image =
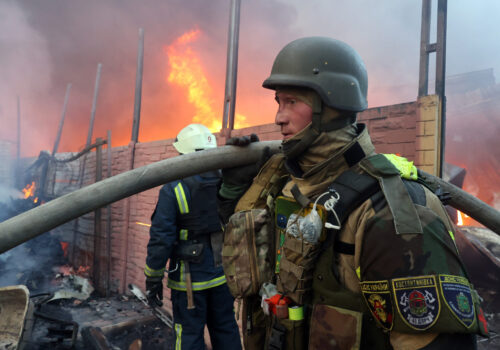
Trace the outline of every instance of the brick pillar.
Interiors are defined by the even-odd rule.
[[[418,98],[417,104],[418,102],[417,115],[416,146],[415,164],[421,169],[431,174],[438,176],[439,172],[440,140],[441,135],[440,130],[441,125],[440,110],[440,103],[439,96],[435,95],[429,95]]]

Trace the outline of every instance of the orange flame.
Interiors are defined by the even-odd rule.
[[[195,106],[196,114],[192,117],[192,122],[204,124],[212,131],[219,131],[222,126],[222,117],[217,117],[217,113],[214,110],[214,101],[213,92],[205,73],[198,54],[188,45],[197,40],[202,32],[198,28],[185,33],[165,49],[168,59],[170,71],[166,81],[188,89],[188,102]],[[237,113],[235,117],[235,128],[240,128],[248,126],[246,122],[246,117]]]
[[[62,247],[64,257],[67,257],[68,251],[67,249],[69,244],[68,242],[60,241],[61,249]]]
[[[36,188],[34,180],[31,184],[25,185],[27,186],[23,189],[22,190],[25,199],[29,198],[34,196]],[[36,198],[35,200],[37,201],[38,199]]]
[[[467,223],[469,216],[463,213],[458,210],[457,211],[457,226],[462,226]]]
[[[461,212],[457,210],[457,225],[459,226],[463,226],[463,221],[462,214]]]
[[[61,265],[63,266],[59,266],[59,273],[64,276],[74,275],[78,275],[84,277],[88,275],[90,268],[90,266],[79,266],[77,270],[75,272],[75,270],[72,266],[68,265]]]

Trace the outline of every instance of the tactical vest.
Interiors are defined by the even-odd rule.
[[[335,321],[329,317],[336,318],[339,329],[347,323],[354,324],[359,331],[363,328],[363,336],[345,340],[356,348],[390,349],[387,331],[394,330],[405,333],[418,333],[429,329],[434,332],[484,333],[481,322],[482,312],[480,308],[477,294],[469,283],[459,259],[444,270],[445,274],[439,274],[439,270],[433,274],[427,270],[426,276],[388,279],[373,282],[373,276],[367,277],[357,270],[363,294],[353,293],[342,286],[338,281],[334,268],[335,254],[354,254],[354,246],[338,241],[336,232],[329,232],[318,253],[313,274],[304,273],[304,267],[288,265],[287,273],[306,284],[294,283],[278,288],[291,295],[302,288],[306,291],[312,288],[311,299],[295,296],[295,300],[312,306],[306,313],[306,321],[271,318],[271,329],[268,333],[266,345],[269,349],[278,348],[283,344],[294,344],[296,349],[307,348],[306,340],[313,341],[309,345],[314,347],[314,341],[320,341],[331,334],[321,332],[321,324],[335,325]],[[359,172],[349,170],[341,175],[330,187],[329,191],[339,193],[344,203],[337,203],[336,210],[340,222],[344,221],[352,211],[369,198],[378,202],[383,214],[390,219],[391,234],[433,235],[436,230],[442,232],[443,227],[433,221],[428,223],[429,213],[427,208],[413,205],[418,202],[415,190],[416,183],[403,183],[399,172],[384,155],[377,155],[364,161]],[[257,185],[251,196],[243,197],[243,202],[251,205],[270,203],[268,196],[277,179],[284,177],[281,170],[266,179],[257,179]],[[262,334],[255,334],[257,341],[252,341],[252,326],[262,323],[262,312],[256,303],[250,300],[246,308],[248,313],[244,320],[247,324],[246,344],[252,349],[262,345]],[[283,271],[283,263],[280,258],[288,244],[279,234],[277,238],[277,264]],[[278,217],[283,214],[278,211],[274,218],[278,233],[282,231],[287,218]],[[299,210],[307,205],[297,192],[295,205]],[[447,243],[448,248],[439,248],[453,250],[455,243]],[[456,251],[445,259],[452,259]],[[317,331],[309,333],[312,326]],[[329,214],[328,222],[334,221]],[[439,239],[432,244],[440,245]],[[450,230],[450,237],[444,239],[454,238]],[[420,218],[424,218],[424,228]],[[275,272],[282,273],[278,267]],[[274,167],[280,170],[282,165]],[[288,248],[295,246],[289,243]],[[275,181],[268,180],[275,177]]]
[[[204,181],[200,181],[194,176],[183,179],[182,182],[188,187],[191,199],[188,207],[185,195],[182,187],[176,186],[174,189],[178,202],[180,214],[177,224],[180,235],[182,240],[190,240],[199,239],[211,233],[221,231],[221,225],[217,210],[217,202],[216,202],[218,187],[220,180],[220,171],[203,173],[199,175]],[[187,211],[183,208],[190,208]]]

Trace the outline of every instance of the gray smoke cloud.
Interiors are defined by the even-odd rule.
[[[12,140],[15,136],[16,118],[16,95],[21,97],[22,131],[22,155],[37,155],[40,149],[51,149],[55,138],[67,83],[73,83],[60,150],[73,151],[85,143],[90,115],[97,63],[103,64],[94,135],[105,136],[108,129],[113,131],[113,145],[126,144],[130,138],[132,121],[137,50],[138,27],[145,29],[145,51],[140,141],[173,137],[189,120],[186,116],[194,114],[194,109],[187,101],[186,93],[165,81],[169,71],[165,48],[188,30],[199,29],[203,34],[192,46],[201,58],[207,79],[213,88],[214,104],[218,114],[222,112],[226,58],[226,46],[230,0],[190,0],[84,0],[67,1],[63,0],[3,0],[0,4],[0,80],[0,138]],[[352,45],[364,58],[369,74],[369,102],[371,107],[415,100],[417,94],[421,11],[421,1],[387,0],[375,3],[368,0],[345,1],[309,0],[257,0],[242,1],[241,14],[237,112],[246,116],[252,125],[273,122],[274,104],[271,93],[260,87],[268,73],[274,57],[281,47],[293,39],[304,36],[319,35],[334,37]],[[497,73],[500,68],[500,55],[495,36],[500,30],[495,15],[500,11],[500,3],[493,0],[477,2],[455,0],[448,3],[448,37],[447,74],[455,74],[493,67]]]

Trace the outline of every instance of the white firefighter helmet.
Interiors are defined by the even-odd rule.
[[[184,154],[194,152],[198,150],[203,150],[217,147],[216,137],[213,135],[207,127],[201,124],[189,124],[178,133],[176,140],[173,145],[179,153]]]

